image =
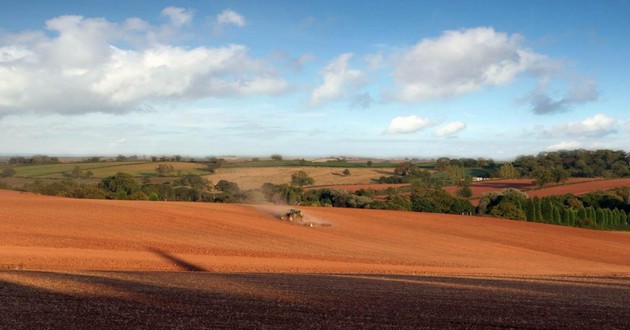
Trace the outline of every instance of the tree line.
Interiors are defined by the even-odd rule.
[[[630,218],[630,187],[621,187],[607,191],[596,191],[578,196],[570,194],[531,198],[521,191],[511,188],[507,188],[500,192],[492,192],[482,195],[476,214],[508,219],[561,225],[595,229],[605,229],[628,230]]]

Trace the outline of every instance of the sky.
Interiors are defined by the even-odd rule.
[[[592,1],[343,1],[339,0],[303,1],[131,1],[119,3],[99,0],[0,1],[0,154],[101,155],[267,156],[274,154],[298,157],[355,156],[391,158],[482,157],[504,160],[527,154],[566,149],[630,149],[630,94],[627,87],[630,75],[630,2],[626,0]]]

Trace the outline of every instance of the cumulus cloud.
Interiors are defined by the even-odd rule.
[[[578,149],[583,148],[583,144],[582,143],[578,141],[573,140],[571,141],[563,141],[549,146],[544,150],[549,151],[570,150]]]
[[[193,10],[177,7],[171,7],[167,7],[162,10],[162,15],[168,17],[173,25],[178,27],[190,24],[193,20],[194,12]]]
[[[408,116],[399,116],[392,119],[389,126],[385,131],[385,134],[402,134],[413,133],[434,125],[434,124],[431,120],[414,115]]]
[[[364,92],[362,93],[357,93],[353,98],[350,105],[350,108],[355,108],[366,109],[370,107],[374,101],[374,100],[369,92]]]
[[[220,25],[234,25],[240,27],[244,27],[246,24],[246,20],[244,16],[235,11],[230,9],[227,9],[222,12],[216,16],[216,22]]]
[[[396,92],[389,93],[389,97],[402,102],[413,103],[431,99],[451,97],[480,90],[489,86],[499,86],[511,83],[520,75],[529,74],[539,79],[539,88],[520,100],[529,104],[535,114],[544,114],[570,110],[572,106],[597,100],[598,95],[596,83],[565,72],[562,62],[524,47],[521,35],[495,31],[492,27],[478,27],[468,29],[445,31],[439,37],[422,39],[417,44],[393,57],[393,77],[399,88]],[[570,87],[563,97],[551,97],[546,83],[553,78],[566,82]]]
[[[533,112],[537,114],[549,114],[569,111],[573,106],[594,101],[598,99],[598,92],[597,85],[594,81],[588,80],[583,80],[579,81],[573,81],[571,87],[564,96],[554,99],[550,96],[547,87],[540,87],[529,95],[521,100],[530,104]]]
[[[353,57],[353,53],[344,53],[331,61],[321,72],[324,82],[312,91],[310,97],[310,101],[311,105],[318,105],[325,102],[335,101],[347,95],[348,91],[361,85],[365,79],[363,73],[359,70],[351,69],[348,62]]]
[[[228,45],[221,47],[206,47],[188,48],[170,45],[159,41],[166,28],[172,31],[178,26],[189,24],[193,16],[192,11],[168,6],[162,13],[170,19],[169,26],[152,26],[141,19],[133,18],[121,23],[113,23],[100,18],[86,18],[79,16],[60,16],[46,22],[46,28],[54,33],[49,36],[43,33],[24,33],[3,38],[0,44],[0,115],[28,112],[45,113],[129,112],[157,101],[278,94],[288,89],[288,83],[277,76],[274,69],[263,61],[250,56],[247,47],[240,45]]]
[[[466,124],[460,121],[455,121],[446,124],[438,128],[434,131],[434,135],[438,137],[447,137],[452,136],[456,134],[466,128]]]
[[[375,54],[369,54],[364,56],[363,59],[366,63],[367,61],[368,67],[372,70],[374,70],[382,68],[385,66],[385,60],[383,55],[379,53]]]
[[[446,31],[438,38],[423,39],[409,50],[401,53],[395,58],[393,77],[400,86],[402,90],[394,96],[399,100],[406,102],[416,102],[428,99],[457,95],[478,90],[488,85],[502,85],[513,81],[517,75],[540,65],[548,59],[544,56],[536,53],[521,46],[521,36],[497,32],[493,28],[481,27],[471,29],[452,31]]]
[[[601,137],[615,133],[617,130],[617,120],[611,117],[609,117],[603,114],[597,114],[592,117],[580,121],[570,122],[552,127],[552,128],[543,132],[543,135],[548,137],[561,136],[590,137]]]
[[[315,60],[315,56],[311,54],[307,53],[299,56],[290,60],[290,65],[293,70],[297,72],[302,71],[302,70],[306,64]]]

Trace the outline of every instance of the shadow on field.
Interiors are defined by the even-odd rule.
[[[347,328],[395,328],[399,329],[436,328],[575,328],[585,329],[625,328],[630,309],[630,277],[600,278],[596,277],[544,278],[498,278],[388,275],[264,274],[222,274],[198,272],[101,272],[69,273],[26,271],[0,271],[0,329],[67,328],[69,324],[76,328]]]
[[[155,248],[149,247],[148,250],[153,253],[159,256],[168,262],[178,267],[183,271],[200,272],[207,272],[208,270],[186,261],[173,255],[161,250]]]

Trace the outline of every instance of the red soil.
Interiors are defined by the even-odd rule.
[[[308,220],[331,223],[333,227],[309,228],[292,225],[278,220],[276,215],[284,210],[268,206],[254,206],[222,204],[87,200],[79,200],[0,191],[0,268],[9,269],[16,268],[58,270],[208,270],[218,272],[374,273],[505,274],[593,274],[630,273],[630,237],[627,233],[605,232],[487,218],[391,211],[322,208],[302,208]]]
[[[219,204],[77,200],[0,191],[0,270],[0,329],[135,328],[376,328],[416,329],[423,328],[580,328],[597,329],[626,327],[630,286],[630,235],[497,219],[389,211],[319,208],[302,208],[308,220],[331,223],[333,227],[307,228],[280,221],[276,217],[284,210],[273,207]]]
[[[478,199],[485,193],[497,191],[507,188],[514,188],[526,192],[536,189],[538,186],[533,183],[534,179],[503,179],[501,180],[490,180],[478,182],[474,182],[470,187],[473,193],[471,199]],[[602,179],[592,178],[570,178],[566,184],[567,187],[578,183],[583,184],[599,181]],[[454,194],[460,188],[455,186],[449,186],[444,188],[449,193]],[[552,187],[556,187],[557,185],[550,184],[543,189],[548,189]],[[564,187],[565,185],[560,185]]]
[[[601,180],[572,184],[556,186],[536,190],[528,191],[527,194],[532,197],[536,196],[541,197],[555,195],[561,195],[569,193],[576,195],[580,195],[599,190],[607,190],[619,187],[630,186],[630,181],[629,177],[624,179],[619,179]]]

